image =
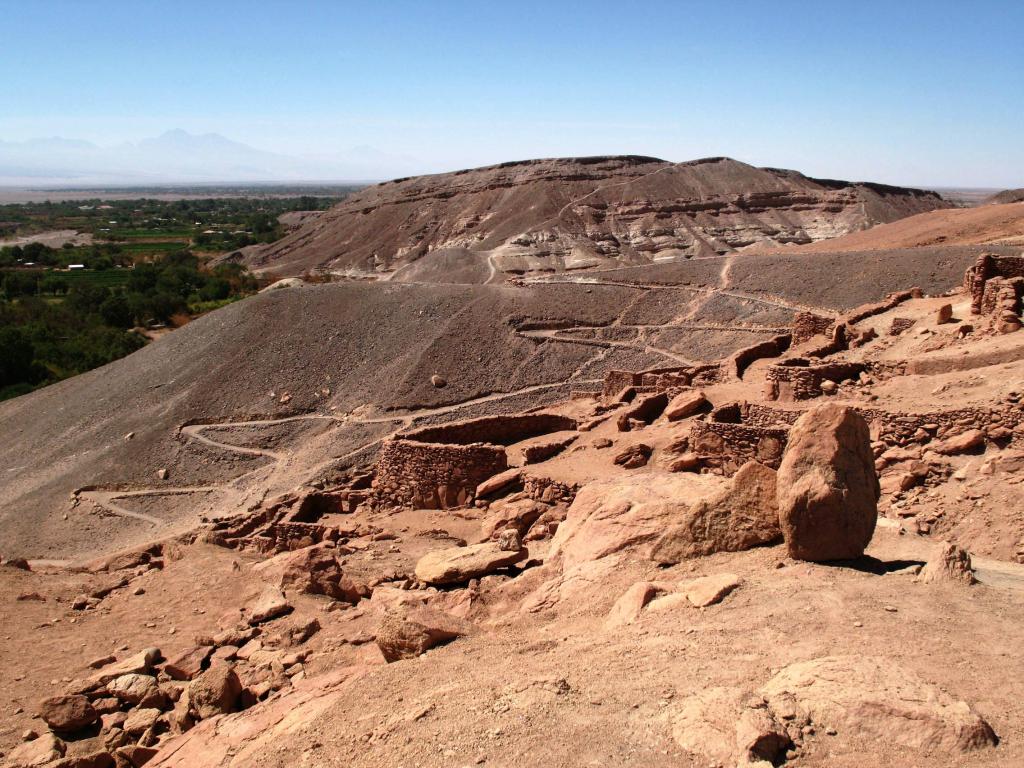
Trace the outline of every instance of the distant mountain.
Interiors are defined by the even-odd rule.
[[[55,137],[35,139],[23,142],[0,142],[0,184],[65,183],[140,183],[237,181],[368,180],[386,178],[407,169],[408,158],[394,158],[373,148],[363,147],[335,157],[302,158],[260,150],[214,133],[194,134],[178,129],[133,143],[104,147],[85,141]]]
[[[289,276],[313,269],[347,272],[394,272],[393,279],[452,280],[453,269],[463,281],[491,280],[495,271],[515,273],[643,263],[730,253],[746,247],[812,243],[950,204],[934,192],[876,184],[810,178],[795,171],[756,167],[721,156],[678,164],[639,155],[520,161],[470,170],[396,180],[365,188],[275,243],[248,251],[244,258],[253,267]]]

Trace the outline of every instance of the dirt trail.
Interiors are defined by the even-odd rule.
[[[203,433],[208,430],[220,429],[269,427],[309,420],[331,421],[339,425],[350,424],[376,424],[397,423],[396,428],[385,435],[363,444],[341,456],[335,457],[306,468],[303,474],[309,476],[360,454],[425,418],[443,415],[473,406],[563,387],[563,382],[521,388],[509,393],[496,393],[445,406],[417,409],[407,413],[365,418],[352,414],[338,415],[313,413],[276,418],[184,425],[177,431],[187,442],[193,441],[212,448],[245,456],[256,456],[270,459],[274,463],[269,467],[263,466],[245,473],[222,485],[141,488],[129,490],[82,489],[75,493],[76,500],[89,502],[102,513],[134,519],[160,528],[167,527],[169,522],[148,514],[129,509],[117,502],[124,499],[215,492],[223,492],[235,497],[235,507],[242,513],[247,507],[243,500],[253,492],[242,491],[241,485],[257,473],[267,473],[262,485],[269,487],[284,468],[294,459],[292,453],[243,446],[208,437]],[[589,380],[582,383],[596,383]]]

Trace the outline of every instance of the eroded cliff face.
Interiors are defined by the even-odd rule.
[[[931,192],[871,184],[812,179],[793,171],[756,168],[725,157],[675,164],[643,156],[608,157],[525,161],[453,173],[396,180],[364,189],[313,221],[307,222],[283,239],[246,256],[252,267],[289,275],[311,270],[359,273],[391,272],[430,256],[450,271],[453,260],[509,272],[571,269],[611,262],[642,263],[663,259],[723,254],[754,244],[812,243],[950,204]],[[481,281],[494,272],[482,268],[466,280]],[[438,269],[419,268],[418,278],[428,278]]]

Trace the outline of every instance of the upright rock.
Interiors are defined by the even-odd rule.
[[[921,572],[918,580],[925,583],[948,582],[958,582],[969,586],[976,582],[970,554],[965,550],[948,542],[943,542],[941,550],[929,560]]]
[[[809,410],[793,426],[777,477],[777,495],[780,525],[791,556],[800,560],[823,561],[855,558],[862,555],[874,532],[880,488],[874,465],[868,426],[862,417],[852,409],[838,404],[825,404]]]

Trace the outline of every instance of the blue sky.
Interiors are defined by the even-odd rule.
[[[265,150],[304,156],[360,156],[415,172],[441,171],[527,157],[619,153],[649,154],[676,161],[722,154],[756,164],[795,168],[814,175],[925,185],[1024,186],[1024,2],[865,1],[857,2],[600,2],[346,2],[118,1],[0,0],[0,140],[16,141],[54,135],[109,144],[142,139],[173,128],[218,133]]]

